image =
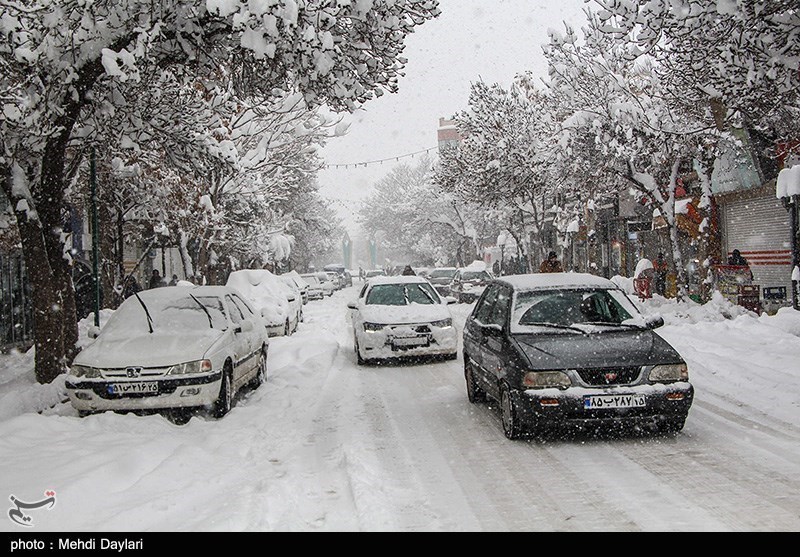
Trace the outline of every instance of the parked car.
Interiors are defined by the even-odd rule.
[[[459,268],[454,275],[449,285],[449,294],[457,299],[459,303],[471,303],[475,301],[480,297],[489,281],[493,278],[487,270],[472,268]]]
[[[307,274],[300,274],[301,278],[308,283],[309,287],[308,292],[309,300],[324,299],[326,293],[319,278],[315,273],[309,273]]]
[[[307,304],[309,300],[309,284],[295,271],[291,271],[280,276],[288,286],[296,291],[300,295],[303,305]]]
[[[458,269],[454,267],[444,267],[431,270],[427,278],[441,296],[449,296],[450,294],[449,286]]]
[[[540,433],[567,427],[611,423],[652,424],[670,433],[682,430],[693,400],[694,391],[685,361],[674,348],[653,330],[664,324],[660,317],[646,319],[621,289],[608,279],[573,272],[502,277],[491,282],[467,319],[463,334],[464,365],[468,399],[472,402],[484,401],[487,396],[499,401],[505,435],[511,440],[527,433]]]
[[[251,269],[231,272],[226,284],[240,291],[251,303],[261,315],[265,321],[271,337],[282,336],[289,336],[295,332],[303,318],[303,309],[302,298],[279,277],[267,270],[259,269]]]
[[[354,286],[353,285],[351,272],[347,270],[345,266],[341,264],[331,264],[326,266],[322,269],[327,272],[335,272],[339,277],[340,283],[342,288]]]
[[[326,272],[329,278],[334,285],[336,291],[343,289],[344,285],[343,282],[343,278],[338,273],[334,272]]]
[[[200,286],[177,288],[160,288],[137,293],[124,301],[101,330],[90,331],[93,342],[77,355],[66,378],[66,386],[72,406],[83,415],[105,411],[169,411],[187,420],[192,409],[208,408],[219,418],[229,411],[239,390],[248,385],[257,386],[266,381],[269,340],[264,322],[241,293],[230,287]]]
[[[357,300],[348,304],[350,310],[354,336],[354,348],[358,363],[363,365],[373,360],[411,356],[443,356],[450,359],[457,358],[457,335],[448,305],[456,300],[441,298],[426,279],[414,276],[398,276],[394,277],[376,277],[369,280],[362,289]]]
[[[337,289],[336,283],[332,279],[326,272],[317,272],[316,275],[319,281],[325,295],[329,297],[333,295],[333,294]]]

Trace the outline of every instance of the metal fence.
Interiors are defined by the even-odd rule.
[[[0,253],[0,350],[6,350],[12,348],[29,346],[33,340],[33,311],[29,285],[23,257],[21,253]]]

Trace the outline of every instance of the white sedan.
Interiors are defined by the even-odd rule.
[[[171,414],[187,418],[192,414],[185,409],[208,408],[217,417],[222,417],[229,411],[239,390],[248,385],[255,387],[266,381],[268,338],[264,322],[237,290],[228,287],[202,286],[190,288],[171,287],[154,289],[139,293],[125,300],[101,330],[90,333],[96,339],[77,355],[66,378],[66,386],[72,406],[83,415],[103,411],[184,411]]]
[[[349,303],[354,333],[354,347],[358,363],[365,364],[372,360],[413,356],[441,356],[451,359],[457,358],[457,335],[448,305],[456,301],[451,298],[442,299],[428,281],[421,277],[411,276],[393,276],[370,278],[362,289],[357,301]]]
[[[226,285],[236,289],[246,297],[260,314],[266,323],[270,337],[281,336],[289,336],[295,332],[303,318],[303,306],[301,294],[296,292],[285,283],[283,279],[267,270],[259,269],[247,269],[232,272],[229,276]]]

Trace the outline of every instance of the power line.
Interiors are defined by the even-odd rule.
[[[355,168],[373,166],[382,164],[386,162],[390,162],[399,161],[408,158],[413,158],[418,155],[427,154],[433,151],[438,151],[439,147],[430,148],[415,152],[387,158],[355,163],[340,164],[327,164],[323,166],[326,169],[336,169],[343,168],[347,169],[351,167]]]

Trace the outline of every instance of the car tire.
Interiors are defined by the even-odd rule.
[[[506,437],[511,440],[519,439],[524,433],[524,429],[520,420],[518,409],[516,407],[510,387],[506,383],[502,383],[500,387],[500,402],[503,430]]]
[[[487,400],[486,393],[477,385],[468,356],[465,353],[464,358],[464,369],[467,395],[469,402],[475,404],[484,402]]]
[[[291,336],[292,333],[290,323],[287,317],[284,328],[284,336]]]
[[[222,376],[219,395],[214,405],[213,414],[215,418],[221,418],[231,411],[233,401],[232,372],[229,364],[226,364]]]
[[[357,339],[354,339],[354,348],[357,360],[357,364],[361,366],[366,365],[368,361],[361,356],[359,347]]]
[[[268,353],[266,347],[262,347],[261,353],[259,357],[258,367],[255,378],[251,381],[251,388],[256,389],[263,384],[267,382],[267,355]]]
[[[299,320],[299,322],[304,322],[304,314],[302,310],[301,309]]]
[[[171,422],[176,425],[182,426],[187,424],[191,419],[193,415],[193,411],[189,409],[174,409],[166,412],[166,418]]]
[[[458,353],[456,352],[452,352],[454,353],[448,354],[445,356],[445,360],[452,361],[457,360],[458,356]]]

